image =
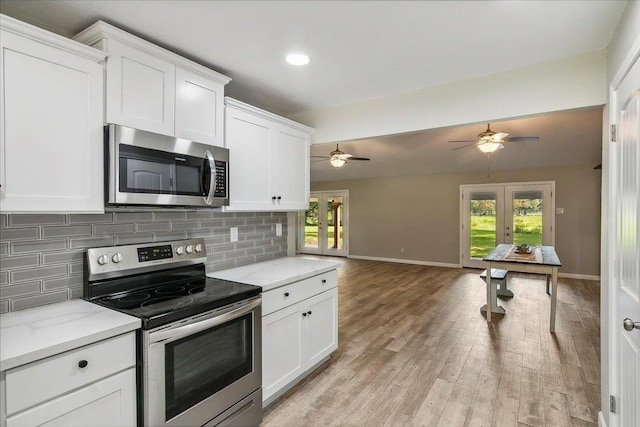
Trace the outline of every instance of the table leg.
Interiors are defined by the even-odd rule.
[[[557,293],[557,267],[552,268],[551,280],[552,290],[551,299],[550,322],[550,331],[555,332],[556,309]]]
[[[488,322],[492,322],[492,314],[493,308],[492,304],[493,304],[491,296],[491,286],[492,288],[491,280],[492,282],[491,273],[492,269],[491,262],[489,262],[487,267],[486,282],[487,303],[486,318]]]

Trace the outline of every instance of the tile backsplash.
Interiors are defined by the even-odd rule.
[[[201,237],[205,239],[207,250],[207,272],[234,267],[286,256],[287,252],[287,212],[225,213],[206,210],[186,211],[160,210],[136,212],[110,212],[103,214],[0,214],[0,313],[83,297],[83,258],[85,249],[93,247],[165,241]],[[230,242],[230,227],[238,227],[238,242]],[[276,237],[276,223],[283,223],[283,236]]]

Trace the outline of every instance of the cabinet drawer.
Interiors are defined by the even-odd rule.
[[[17,412],[45,401],[69,391],[93,382],[135,365],[135,332],[130,333],[79,348],[16,368],[6,371],[6,405],[7,415],[11,415]]]
[[[262,302],[263,316],[281,309],[306,299],[312,296],[337,286],[337,270],[333,270],[324,273],[265,292],[262,296]]]

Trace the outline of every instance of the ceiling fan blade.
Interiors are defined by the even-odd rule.
[[[474,141],[473,143],[462,146],[456,147],[457,148],[452,148],[452,152],[453,151],[477,145],[476,141],[475,143]]]
[[[494,133],[496,134],[492,135],[491,139],[496,142],[499,142],[503,140],[510,134],[505,132],[500,132],[498,133]]]
[[[326,159],[330,159],[330,157],[326,156],[317,156],[314,155],[310,156],[311,158]]]
[[[519,142],[532,141],[536,141],[540,139],[540,137],[536,136],[529,136],[527,137],[508,137],[504,139],[504,141],[509,142]]]
[[[448,141],[448,143],[477,143],[477,140],[458,140],[456,141]]]
[[[368,161],[371,159],[369,158],[361,157],[357,157],[353,156],[348,159],[350,160],[361,160]]]

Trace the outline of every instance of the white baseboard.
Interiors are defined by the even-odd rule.
[[[587,275],[570,273],[558,273],[558,277],[567,278],[586,280],[600,281],[600,276],[591,275]]]
[[[604,420],[603,414],[600,410],[600,412],[598,412],[598,426],[601,427],[606,427],[606,424]]]
[[[357,259],[388,262],[400,263],[418,265],[423,265],[440,267],[451,268],[461,268],[461,264],[445,263],[433,262],[417,260],[398,259],[394,258],[375,257],[354,255],[349,255],[348,258]]]

